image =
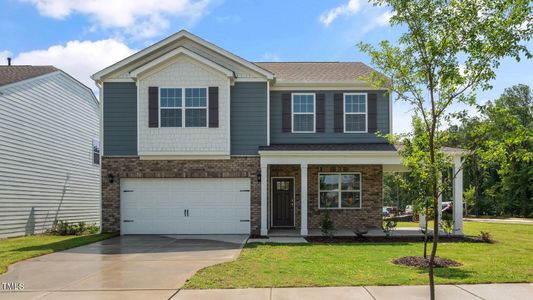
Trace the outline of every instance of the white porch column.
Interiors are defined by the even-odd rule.
[[[461,167],[461,156],[454,156],[454,172],[456,172],[456,175],[454,179],[453,185],[454,197],[453,212],[454,220],[453,233],[463,235],[463,171]]]
[[[261,226],[260,230],[261,236],[268,236],[268,225],[267,221],[268,215],[267,211],[268,211],[268,183],[269,179],[268,174],[268,168],[266,164],[264,166],[262,163],[261,168]]]
[[[308,165],[302,162],[301,167],[301,221],[301,235],[308,235],[307,220],[307,212],[308,202],[307,204],[308,189],[307,185],[308,179]]]
[[[441,231],[442,213],[442,197],[443,193],[441,192],[438,198],[438,221],[439,219],[438,228],[439,232]],[[441,173],[439,179],[439,180],[442,185],[443,179],[443,177]]]

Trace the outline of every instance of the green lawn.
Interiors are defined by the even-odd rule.
[[[422,243],[400,243],[398,244],[338,244],[334,245],[304,244],[294,245],[256,244],[248,245],[236,261],[209,267],[200,271],[186,283],[185,288],[234,288],[267,287],[322,286],[378,285],[404,285],[427,284],[427,270],[395,265],[390,260],[403,256],[422,254]],[[470,235],[478,235],[480,230],[489,231],[498,242],[494,244],[476,243],[443,243],[439,245],[438,256],[454,259],[462,263],[461,267],[435,270],[436,282],[440,284],[449,283],[533,282],[533,260],[530,255],[533,251],[533,225],[494,224],[486,223],[465,222],[465,232]]]
[[[55,236],[41,235],[4,239],[0,239],[0,274],[5,272],[10,264],[26,259],[72,248],[106,239],[115,236],[115,234],[92,234],[94,235],[71,236]]]

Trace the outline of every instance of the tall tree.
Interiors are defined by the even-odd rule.
[[[405,28],[405,32],[400,36],[397,46],[383,40],[377,49],[369,44],[358,44],[361,50],[369,54],[372,63],[381,73],[375,73],[365,79],[379,87],[387,87],[396,94],[397,98],[410,104],[423,123],[424,132],[419,136],[427,141],[427,151],[405,151],[400,153],[405,161],[416,161],[413,168],[419,169],[426,173],[434,210],[439,211],[438,198],[449,182],[441,183],[441,173],[448,168],[451,160],[441,149],[446,141],[447,136],[439,134],[439,130],[446,122],[450,106],[458,102],[470,104],[475,103],[475,90],[490,88],[490,81],[496,77],[495,71],[501,59],[507,57],[512,57],[519,60],[521,55],[532,56],[523,42],[530,40],[533,33],[532,8],[529,1],[519,0],[477,0],[473,1],[455,0],[373,0],[374,5],[387,6],[392,10],[391,25]],[[430,299],[435,299],[433,268],[439,239],[438,230],[438,214],[435,213],[432,249],[429,262]],[[391,78],[391,84],[382,74]]]
[[[533,94],[527,85],[517,85],[506,89],[502,95],[496,100],[480,107],[481,119],[478,125],[470,130],[470,134],[479,142],[476,146],[469,144],[472,149],[472,156],[478,157],[480,167],[487,170],[494,169],[496,179],[485,193],[495,198],[501,205],[496,212],[522,216],[526,217],[533,213]]]

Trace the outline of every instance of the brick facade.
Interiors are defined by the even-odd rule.
[[[251,178],[251,234],[260,235],[260,219],[261,213],[260,184],[257,180],[257,174],[260,170],[260,157],[233,157],[227,160],[141,160],[136,157],[102,157],[102,230],[108,232],[115,232],[120,230],[120,178]],[[363,193],[362,200],[362,209],[335,209],[330,212],[336,228],[375,228],[381,226],[382,214],[382,165],[360,165],[338,166],[308,165],[308,228],[319,228],[325,210],[318,208],[318,173],[323,172],[361,172]],[[300,165],[270,165],[269,170],[269,187],[272,177],[293,177],[295,185],[295,227],[299,229],[301,222],[301,194]],[[109,174],[113,175],[113,184],[109,179]],[[270,208],[268,214],[270,220]]]
[[[319,228],[321,219],[326,210],[318,208],[318,174],[321,172],[362,172],[362,209],[337,209],[329,210],[336,228],[340,229],[367,228],[377,228],[381,226],[382,218],[382,190],[383,186],[382,177],[383,173],[381,165],[358,165],[340,166],[308,165],[308,228]],[[270,177],[295,177],[295,208],[296,212],[295,221],[295,227],[299,228],[301,223],[301,194],[300,165],[272,165],[270,168]]]
[[[102,157],[102,230],[106,232],[115,232],[120,230],[120,178],[251,178],[251,224],[251,233],[257,236],[260,232],[260,184],[257,180],[257,174],[260,170],[260,162],[259,157],[235,157],[225,160],[141,160],[136,157]],[[109,179],[109,174],[113,175],[113,184]]]
[[[340,229],[367,228],[379,228],[382,224],[382,210],[383,170],[381,165],[360,165],[338,166],[323,166],[309,165],[308,170],[308,228],[319,228],[322,217],[325,211],[324,209],[318,209],[318,174],[321,172],[361,172],[362,176],[362,209],[336,209],[330,210],[331,216],[336,228]]]

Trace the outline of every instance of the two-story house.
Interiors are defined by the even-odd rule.
[[[372,73],[372,68],[357,62],[250,62],[186,31],[181,31],[93,75],[100,88],[103,121],[102,206],[103,230],[130,234],[239,234],[268,235],[270,229],[291,227],[304,235],[318,228],[325,212],[329,211],[337,228],[377,228],[382,224],[382,204],[383,172],[403,169],[396,148],[375,133],[390,133],[392,126],[392,106],[390,94],[385,90],[376,90],[357,78]]]

